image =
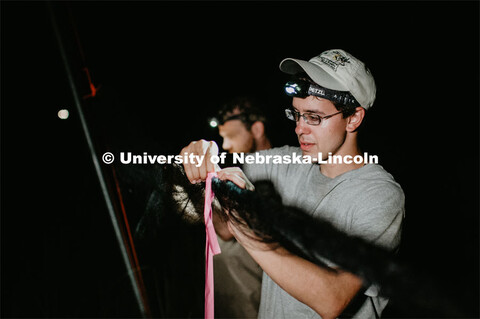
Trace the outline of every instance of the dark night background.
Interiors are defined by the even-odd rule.
[[[478,183],[479,111],[479,2],[426,2],[121,2],[51,2],[80,97],[89,93],[88,81],[83,68],[88,67],[93,83],[100,87],[97,96],[81,100],[99,154],[123,151],[156,154],[177,154],[189,141],[202,138],[219,140],[216,132],[207,126],[207,119],[223,102],[237,95],[249,95],[259,97],[271,115],[273,140],[276,145],[296,143],[292,125],[282,115],[290,100],[282,95],[282,85],[286,78],[278,69],[279,62],[286,57],[309,59],[326,49],[342,48],[366,62],[376,79],[378,93],[374,107],[367,114],[367,123],[362,134],[363,150],[379,155],[380,162],[402,186],[406,195],[406,221],[400,257],[428,274],[461,309],[463,317],[478,317],[479,257]],[[1,317],[138,317],[126,273],[79,120],[46,2],[2,2],[1,49],[2,86],[1,119],[1,209],[2,223],[1,252]],[[133,229],[144,210],[148,187],[142,187],[143,168],[117,167],[130,225]],[[386,314],[393,317],[414,317],[419,316],[399,304],[387,308]],[[177,317],[203,315],[189,308],[187,299],[181,311],[168,314]],[[60,120],[56,114],[62,107],[71,111],[68,120]],[[186,264],[190,261],[178,258],[170,263]],[[185,229],[178,229],[178,234],[185,237]],[[111,167],[102,164],[107,174]],[[139,169],[136,181],[131,179]]]

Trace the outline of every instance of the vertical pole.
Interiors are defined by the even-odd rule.
[[[125,245],[120,225],[116,217],[112,201],[109,195],[106,182],[101,169],[99,162],[86,121],[82,108],[80,100],[69,64],[55,17],[54,11],[50,2],[48,2],[48,6],[50,13],[53,27],[67,76],[73,95],[75,105],[88,146],[103,195],[115,233],[123,260],[127,269],[128,274],[137,302],[140,313],[145,319],[147,310],[146,300],[142,296],[140,289],[129,259],[127,247]]]

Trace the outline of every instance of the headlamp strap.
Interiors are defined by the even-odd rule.
[[[346,105],[359,106],[359,104],[350,92],[346,91],[340,91],[332,90],[316,85],[310,84],[307,93],[309,95],[321,97],[335,102],[339,102]]]

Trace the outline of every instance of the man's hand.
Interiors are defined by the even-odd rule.
[[[217,175],[219,179],[224,180],[229,180],[231,181],[239,187],[243,189],[246,189],[251,191],[255,190],[255,189],[254,185],[250,182],[244,173],[240,168],[236,167],[229,167],[223,169],[219,171]]]
[[[211,157],[218,155],[218,145],[213,141],[200,140],[192,142],[181,150],[180,155],[184,156],[187,155],[192,154],[196,156],[204,156],[202,164],[197,167],[197,164],[188,162],[189,163],[183,163],[186,175],[191,183],[198,183],[206,180],[208,173],[216,171],[218,172],[218,178],[222,180],[230,180],[242,189],[253,190],[255,189],[252,183],[248,179],[241,169],[236,167],[231,167],[221,170],[219,166],[211,162]]]
[[[229,231],[235,238],[244,248],[249,249],[255,251],[260,251],[271,250],[275,249],[280,246],[276,243],[266,243],[261,240],[251,229],[246,226],[236,224],[228,220],[227,225]]]
[[[187,146],[182,149],[180,153],[181,156],[192,154],[198,156],[204,156],[203,161],[199,167],[194,163],[183,163],[185,171],[187,177],[191,183],[198,183],[202,181],[205,181],[208,173],[220,170],[218,166],[213,164],[211,160],[211,155],[218,155],[218,147],[216,143],[212,141],[199,140],[192,142]]]
[[[192,154],[197,156],[201,156],[205,155],[202,164],[198,167],[193,163],[183,163],[187,177],[191,183],[198,183],[205,180],[209,172],[218,171],[217,177],[222,180],[230,180],[242,189],[253,190],[255,189],[252,183],[248,179],[241,169],[236,167],[230,167],[222,170],[216,165],[212,164],[210,156],[218,154],[218,147],[215,142],[211,141],[200,140],[192,142],[187,146],[182,149],[180,155],[184,156]],[[229,240],[233,238],[226,223],[221,220],[214,213],[213,221],[218,235],[225,240]],[[220,211],[222,208],[217,205],[213,209]]]

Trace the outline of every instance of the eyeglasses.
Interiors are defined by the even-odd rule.
[[[305,123],[311,125],[315,125],[315,126],[320,124],[322,120],[327,119],[334,116],[335,115],[342,113],[341,111],[333,114],[327,115],[322,117],[317,114],[308,112],[301,114],[298,112],[288,108],[285,111],[286,117],[290,120],[297,122],[300,118],[301,117],[304,119]]]

